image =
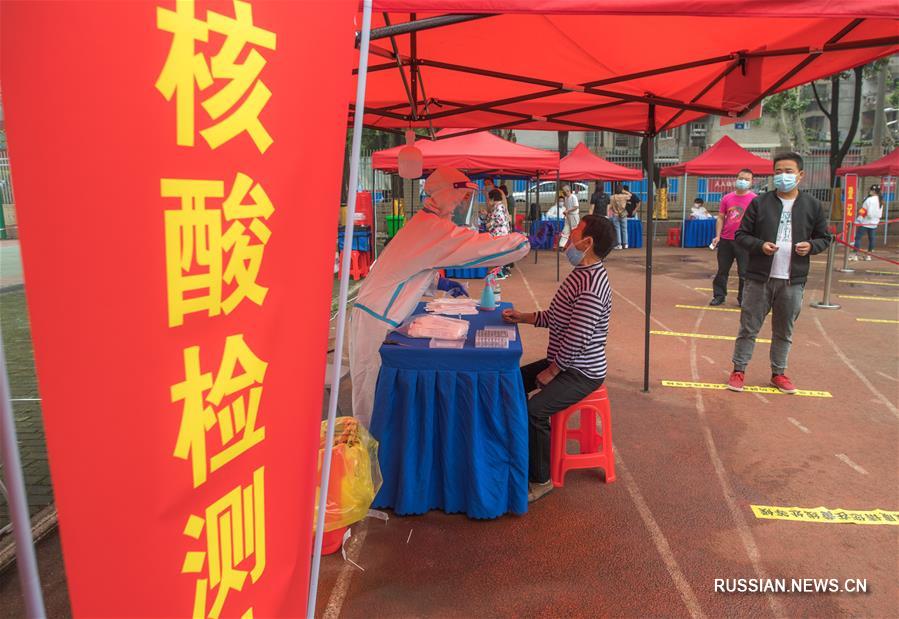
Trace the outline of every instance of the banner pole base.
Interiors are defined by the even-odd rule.
[[[819,309],[825,309],[834,310],[842,308],[839,304],[830,304],[822,302],[814,302],[810,304],[811,307]]]
[[[847,268],[841,268],[837,269],[833,269],[837,272],[844,273],[853,273],[857,272],[853,269]]]

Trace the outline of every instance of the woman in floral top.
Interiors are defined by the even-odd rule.
[[[501,191],[497,189],[492,189],[487,196],[491,206],[486,218],[486,230],[494,237],[504,236],[510,234],[510,224],[504,196]]]

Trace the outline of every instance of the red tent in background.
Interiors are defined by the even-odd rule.
[[[771,175],[773,167],[772,161],[751,153],[739,145],[728,136],[724,136],[709,149],[688,162],[662,169],[661,175],[667,177],[687,174],[695,176],[724,176],[737,174],[741,169],[748,168],[756,175]]]
[[[643,180],[643,171],[612,163],[591,152],[582,141],[576,146],[572,152],[561,160],[559,167],[560,172],[559,178],[563,180]]]
[[[896,150],[873,162],[861,166],[843,167],[837,170],[837,175],[855,174],[861,177],[867,176],[872,177],[879,176],[884,177],[899,176],[899,149]]]
[[[559,153],[512,143],[488,132],[471,133],[469,129],[445,129],[437,132],[435,141],[423,140],[415,142],[423,156],[423,170],[427,172],[441,166],[450,166],[474,174],[493,174],[499,176],[520,176],[531,177],[559,170]],[[405,146],[400,146],[372,153],[372,165],[374,169],[397,173],[399,151]],[[468,132],[457,137],[453,135]]]

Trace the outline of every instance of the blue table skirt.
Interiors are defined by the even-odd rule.
[[[628,248],[641,248],[643,244],[642,224],[640,220],[635,218],[627,219]]]
[[[701,220],[687,220],[684,225],[683,246],[689,248],[706,247],[711,243],[714,238],[716,229],[716,218]]]
[[[423,514],[433,508],[450,513],[464,513],[473,518],[495,518],[509,512],[520,514],[527,512],[528,451],[527,404],[519,368],[521,349],[520,337],[507,349],[474,349],[474,334],[477,329],[501,323],[500,310],[468,317],[472,323],[465,349],[429,349],[427,339],[417,340],[393,333],[389,337],[406,345],[381,347],[382,365],[377,384],[371,431],[380,444],[379,455],[383,484],[373,504],[374,508],[392,508],[399,515]]]
[[[547,220],[531,221],[530,232],[529,237],[532,243],[532,247],[538,249],[545,249],[549,250],[554,249],[553,244],[554,234],[560,232],[564,226],[564,219],[545,219]],[[547,229],[541,232],[542,227]]]

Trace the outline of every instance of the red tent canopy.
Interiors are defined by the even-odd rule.
[[[618,165],[608,161],[591,152],[583,142],[577,145],[571,153],[562,159],[559,166],[561,179],[566,180],[643,180],[643,171]]]
[[[656,133],[707,115],[738,116],[754,108],[765,96],[899,52],[895,0],[855,0],[849,3],[806,0],[784,3],[772,0],[699,2],[673,0],[374,0],[373,28],[367,81],[365,125],[378,128],[437,127],[515,128],[557,130],[608,130],[634,134]],[[650,103],[654,106],[654,121],[650,120]]]
[[[861,176],[899,176],[899,148],[891,152],[880,159],[864,165],[851,167],[844,167],[837,170],[837,175],[854,174]]]
[[[434,141],[424,140],[415,142],[423,156],[423,169],[429,171],[441,166],[451,166],[472,174],[490,174],[512,176],[535,176],[559,169],[559,153],[521,145],[508,141],[488,132],[468,133],[455,137],[448,137],[471,129],[445,129],[438,132]],[[372,153],[372,168],[396,173],[401,146]]]
[[[760,157],[751,153],[740,146],[728,136],[724,136],[710,148],[695,158],[685,163],[664,168],[660,171],[662,176],[679,176],[685,174],[697,176],[717,176],[736,175],[741,169],[748,168],[756,175],[772,175],[773,165],[771,160]]]

